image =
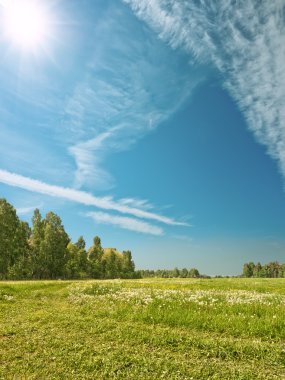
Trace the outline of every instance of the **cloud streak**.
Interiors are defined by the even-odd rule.
[[[89,193],[69,188],[52,185],[33,179],[26,177],[0,169],[0,182],[7,185],[42,194],[67,200],[89,206],[93,206],[105,210],[112,210],[124,214],[128,214],[139,218],[153,220],[168,225],[179,226],[189,226],[185,223],[176,221],[174,219],[138,208],[129,206],[120,201],[116,202],[112,197],[96,197]]]
[[[141,233],[154,235],[157,236],[162,236],[164,233],[162,228],[155,226],[143,221],[128,217],[124,217],[116,215],[112,215],[107,213],[101,212],[90,212],[85,214],[86,216],[91,217],[94,221],[98,223],[107,224],[119,227],[125,229]]]
[[[258,142],[266,146],[269,154],[278,162],[281,173],[285,178],[285,25],[284,21],[285,9],[284,2],[280,0],[272,1],[245,0],[239,1],[227,0],[207,2],[203,1],[173,0],[122,0],[131,7],[136,15],[147,23],[156,31],[160,38],[170,44],[173,49],[181,48],[188,53],[200,63],[207,63],[216,68],[222,75],[224,85],[237,102],[247,121],[249,127]]]
[[[64,119],[62,125],[63,136],[70,136],[70,144],[68,151],[75,161],[76,166],[74,186],[78,188],[109,189],[114,186],[115,180],[103,167],[106,157],[131,148],[134,144],[156,128],[170,117],[192,93],[197,86],[204,78],[201,72],[193,69],[193,75],[184,75],[182,70],[177,72],[177,66],[181,64],[181,57],[173,55],[170,49],[157,39],[155,35],[138,23],[135,17],[131,17],[126,11],[126,7],[118,3],[109,7],[109,13],[106,19],[99,20],[92,32],[94,41],[100,39],[101,43],[94,44],[94,50],[90,58],[82,80],[75,85],[72,95],[68,97],[64,110]],[[136,33],[129,33],[132,29]]]

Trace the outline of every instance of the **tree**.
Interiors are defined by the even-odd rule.
[[[48,212],[44,220],[39,210],[35,209],[32,220],[32,230],[27,223],[22,221],[18,218],[15,208],[4,199],[0,199],[0,279],[4,279],[8,278],[15,279],[42,278],[51,279],[62,277],[73,278],[85,278],[89,276],[97,278],[113,278],[120,277],[133,278],[136,276],[134,263],[132,259],[132,255],[130,251],[119,252],[114,248],[103,249],[101,245],[101,240],[99,236],[94,237],[92,246],[88,251],[88,257],[86,252],[84,239],[81,235],[76,243],[71,242],[59,216],[52,212]]]
[[[45,277],[46,273],[45,266],[46,262],[43,250],[42,249],[42,245],[44,238],[44,223],[39,209],[35,209],[32,219],[32,223],[31,246],[31,254],[32,270],[32,274],[34,278],[41,278]]]
[[[82,278],[87,276],[88,266],[87,254],[86,249],[85,250],[86,244],[84,239],[81,235],[78,240],[75,244],[78,250],[77,255],[78,255],[79,267],[80,277]]]
[[[102,263],[102,259],[104,252],[104,251],[101,245],[101,241],[100,237],[96,236],[95,236],[93,240],[93,245],[89,248],[88,252],[88,256],[89,262],[88,269],[89,275],[93,278],[104,278],[105,276],[105,270],[104,263]]]
[[[188,273],[188,277],[193,278],[198,278],[200,277],[200,273],[199,273],[198,269],[194,268],[191,268]]]
[[[262,272],[262,266],[260,262],[259,262],[254,266],[253,273],[253,277],[263,277],[261,276]]]
[[[249,263],[245,263],[243,267],[243,276],[246,277],[252,277],[273,278],[277,278],[284,277],[285,275],[285,264],[280,264],[280,263],[276,261],[274,262],[270,262],[266,264],[262,265],[258,262],[255,266],[255,264],[251,262]]]
[[[182,268],[182,270],[180,272],[180,277],[185,278],[187,278],[189,274],[187,269],[186,268]]]
[[[101,259],[104,252],[104,251],[101,245],[101,241],[100,237],[96,236],[93,239],[93,245],[89,248],[88,253],[88,257],[90,260],[95,259]]]
[[[112,249],[107,253],[105,253],[103,257],[104,267],[104,277],[107,278],[118,278],[120,273],[121,260],[113,249]]]
[[[122,256],[122,268],[121,272],[122,277],[127,278],[132,278],[134,277],[135,269],[135,265],[132,259],[132,255],[131,251],[127,250],[129,251],[123,251]]]
[[[285,263],[284,263],[282,264],[281,265],[280,271],[280,275],[283,279],[285,276]]]
[[[80,236],[78,239],[78,240],[75,244],[78,249],[81,250],[85,250],[86,244],[84,239],[83,236]]]
[[[180,272],[178,268],[176,266],[173,271],[173,276],[174,278],[178,278],[180,276]]]
[[[270,273],[270,277],[274,278],[278,278],[279,277],[279,273],[281,268],[280,269],[280,265],[276,260],[275,262],[271,262],[269,263]]]
[[[19,220],[19,223],[17,231],[15,234],[17,243],[15,246],[14,251],[15,259],[14,263],[9,266],[8,273],[8,277],[11,279],[27,279],[32,277],[31,249],[30,244],[31,230],[28,223]]]
[[[246,277],[253,277],[253,275],[255,264],[252,262],[248,262],[250,263],[245,263],[243,267],[243,276]]]
[[[22,234],[24,231],[15,210],[13,206],[4,199],[0,199],[0,278],[7,278],[9,268],[12,268],[16,263],[21,253],[21,249],[23,245],[23,241],[24,237]]]
[[[70,242],[69,242],[67,246],[67,260],[65,264],[64,273],[66,278],[72,279],[75,278],[79,278],[79,272],[78,253],[78,249],[74,243]]]
[[[44,268],[45,270],[44,277],[49,278],[58,278],[64,275],[64,268],[67,261],[67,246],[70,240],[68,236],[63,227],[60,217],[53,213],[54,212],[49,212],[43,222],[43,240],[40,246],[41,256],[44,262]]]
[[[88,268],[87,254],[85,250],[85,242],[82,235],[74,245],[71,241],[67,246],[67,261],[65,265],[65,276],[68,278],[83,278],[87,277],[87,266]]]

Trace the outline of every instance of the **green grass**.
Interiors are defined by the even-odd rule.
[[[146,279],[148,280],[75,281],[0,282],[0,379],[177,379],[285,379],[285,279]]]

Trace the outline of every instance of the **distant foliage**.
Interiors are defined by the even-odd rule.
[[[268,278],[284,278],[285,276],[285,263],[281,264],[279,262],[275,261],[276,262],[271,262],[263,265],[259,262],[256,264],[252,262],[246,263],[244,264],[243,269],[243,277],[247,277]]]
[[[94,237],[93,244],[87,251],[84,238],[81,236],[76,243],[73,243],[66,232],[59,216],[52,212],[47,213],[44,219],[37,208],[32,217],[32,228],[26,223],[20,220],[17,215],[15,208],[4,199],[0,199],[0,279],[54,279],[63,278],[67,279],[94,278],[106,279],[107,278],[134,278],[139,275],[135,272],[135,267],[130,250],[121,253],[114,248],[103,249],[101,245],[101,240],[98,236]]]
[[[181,269],[175,268],[172,270],[161,269],[155,270],[142,270],[138,271],[139,275],[143,278],[207,278],[210,276],[201,275],[198,270],[198,269],[194,268],[188,269],[185,268]]]

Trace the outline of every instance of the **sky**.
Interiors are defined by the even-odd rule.
[[[137,269],[144,269],[196,267],[202,273],[210,275],[236,275],[242,272],[243,263],[250,261],[265,263],[277,260],[285,263],[285,6],[283,0],[266,1],[252,0],[34,0],[0,0],[0,196],[14,205],[20,218],[30,223],[34,208],[39,208],[43,216],[51,210],[58,214],[73,241],[83,234],[89,247],[94,236],[100,235],[103,246],[132,251]]]

